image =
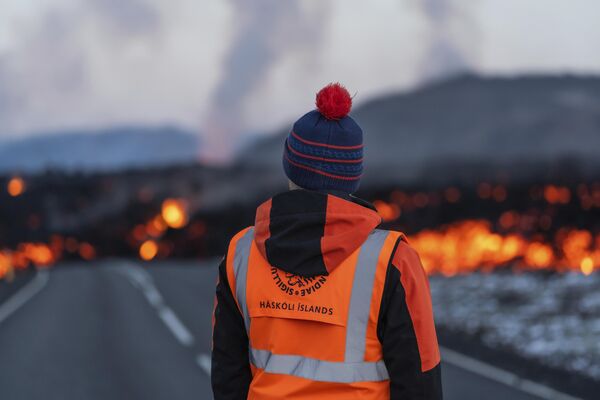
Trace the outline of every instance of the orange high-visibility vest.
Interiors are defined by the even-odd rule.
[[[404,235],[398,232],[375,229],[363,244],[327,276],[305,277],[289,274],[268,263],[260,253],[254,240],[254,232],[252,226],[237,234],[231,241],[226,262],[228,281],[244,320],[249,339],[249,360],[253,376],[247,399],[389,399],[389,376],[383,360],[382,348],[377,336],[377,324],[387,267],[396,242]]]

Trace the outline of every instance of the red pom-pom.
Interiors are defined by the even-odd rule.
[[[316,96],[316,105],[318,110],[325,118],[333,120],[338,120],[346,116],[350,112],[352,105],[352,99],[349,93],[345,87],[338,83],[331,83],[319,91]]]

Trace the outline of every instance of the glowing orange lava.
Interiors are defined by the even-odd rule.
[[[10,274],[12,270],[12,263],[9,254],[2,252],[0,252],[0,279],[1,279]]]
[[[169,227],[177,229],[184,227],[188,221],[187,208],[187,204],[183,200],[173,199],[166,199],[162,204],[162,209],[161,214],[164,221]]]
[[[140,246],[139,250],[139,254],[142,259],[146,261],[152,260],[157,254],[158,252],[158,247],[157,243],[153,240],[147,240]]]
[[[490,223],[482,220],[464,220],[440,229],[424,230],[410,237],[409,242],[419,252],[424,267],[428,273],[441,273],[448,276],[460,273],[467,273],[476,270],[488,270],[512,263],[531,269],[554,269],[560,271],[569,270],[580,271],[588,276],[596,269],[600,267],[600,247],[597,240],[595,246],[591,233],[585,230],[571,229],[564,228],[557,233],[554,245],[536,240],[529,240],[518,234],[501,234],[492,232]]]
[[[392,221],[397,219],[400,215],[400,208],[397,204],[393,203],[389,203],[379,200],[377,200],[372,203],[383,220],[384,221]]]
[[[10,195],[10,196],[15,197],[20,196],[25,190],[25,183],[23,179],[20,177],[16,176],[12,178],[8,182],[7,186],[7,190]]]

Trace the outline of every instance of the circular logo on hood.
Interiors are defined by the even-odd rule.
[[[290,296],[299,296],[304,297],[312,294],[319,290],[327,281],[327,276],[322,275],[311,277],[306,277],[290,273],[280,270],[275,267],[271,267],[271,273],[274,282],[279,289]]]

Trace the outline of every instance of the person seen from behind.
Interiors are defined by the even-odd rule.
[[[372,204],[352,195],[357,191],[363,170],[363,131],[349,115],[352,100],[347,90],[339,84],[329,84],[317,94],[316,109],[307,113],[295,123],[284,144],[283,167],[288,178],[290,190],[276,195],[257,208],[254,224],[233,236],[219,270],[214,315],[211,381],[215,400],[328,399],[442,400],[440,359],[427,277],[416,252],[402,233],[378,228],[382,221]]]

